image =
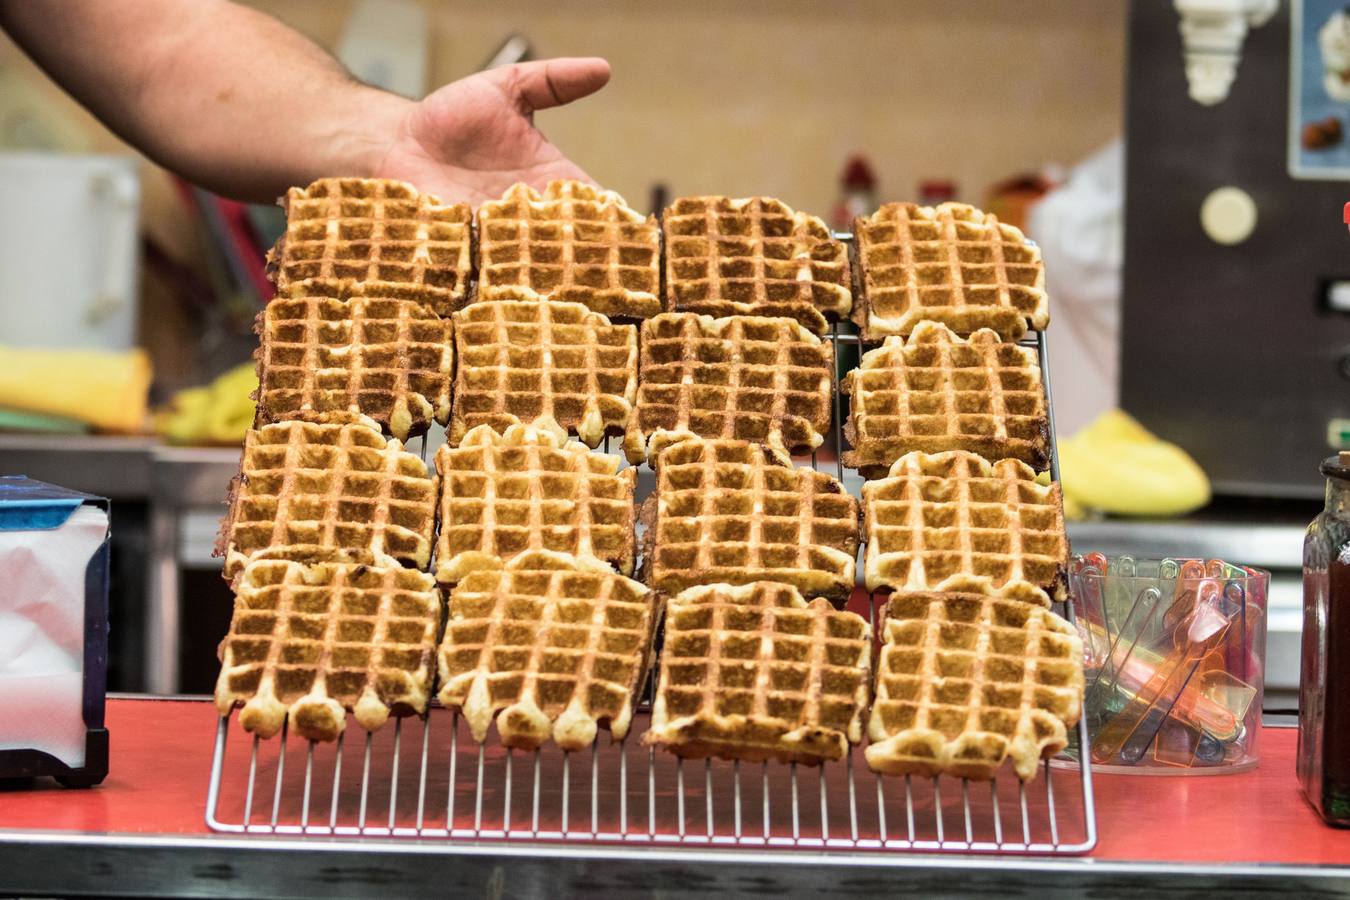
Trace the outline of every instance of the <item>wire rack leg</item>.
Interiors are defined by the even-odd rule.
[[[911,775],[905,774],[906,817],[908,841],[911,847],[915,840],[915,819]]]
[[[390,794],[388,814],[388,828],[392,834],[396,824],[398,791],[399,787],[399,769],[401,758],[401,726],[404,718],[400,717],[395,720],[394,735],[390,773]]]
[[[714,835],[714,815],[712,781],[712,770],[710,758],[705,758],[705,802],[707,831],[707,835],[710,840]]]
[[[513,750],[508,747],[506,756],[503,821],[503,831],[509,838],[511,830],[511,809],[513,768]]]
[[[358,823],[358,829],[364,833],[366,825],[370,778],[372,743],[372,736],[370,732],[365,732],[363,768],[361,787]]]
[[[417,832],[421,833],[424,827],[425,805],[427,786],[430,718],[424,713],[421,718],[422,724],[422,741],[419,777],[419,786],[417,806],[416,827]]]
[[[563,758],[562,793],[561,808],[561,831],[564,837],[568,836],[569,831],[570,783],[570,752],[564,751]]]
[[[335,750],[335,757],[329,821],[330,830],[335,830],[337,826],[343,757],[343,753],[345,742],[345,730],[338,735]]]
[[[309,813],[312,783],[314,748],[314,741],[307,742],[305,775],[304,780],[300,825],[303,832],[308,829]]]
[[[451,726],[451,740],[446,813],[447,832],[453,835],[455,824],[455,805],[457,789],[457,767],[458,751],[457,744],[458,722],[458,712],[452,713]]]
[[[678,835],[682,840],[685,836],[685,791],[683,758],[677,758],[677,788],[676,792],[678,816]]]
[[[280,735],[278,764],[275,778],[273,804],[271,813],[270,828],[275,829],[279,821],[280,804],[284,779],[288,725],[288,721],[283,723]]]
[[[244,816],[244,822],[246,830],[251,821],[253,803],[256,781],[258,752],[260,739],[255,733],[252,741],[250,762],[245,801]]]
[[[937,837],[937,841],[941,846],[945,841],[943,807],[941,796],[940,780],[938,776],[933,776],[934,808],[936,823]]]
[[[997,786],[996,780],[991,779],[990,785],[992,816],[994,829],[995,843],[999,848],[1003,848],[1003,838]]]
[[[741,784],[740,775],[741,764],[738,758],[734,763],[733,772],[734,794],[734,835],[738,844],[741,840],[742,834]]]
[[[762,763],[762,827],[764,842],[768,842],[771,835],[770,800],[768,766],[767,761]]]
[[[541,784],[541,753],[537,747],[534,751],[533,783],[531,826],[531,836],[537,837],[539,829],[540,792]],[[564,793],[564,802],[567,797]]]

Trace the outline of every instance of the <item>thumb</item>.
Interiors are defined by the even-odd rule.
[[[512,93],[527,112],[560,106],[596,92],[606,84],[610,77],[610,67],[606,59],[594,58],[561,58],[518,64],[490,72],[503,88]]]

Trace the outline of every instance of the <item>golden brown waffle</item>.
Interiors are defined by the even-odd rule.
[[[673,442],[691,436],[748,440],[787,453],[809,452],[821,444],[831,421],[833,347],[790,319],[735,316],[718,319],[687,313],[667,313],[644,322],[641,335],[642,351],[637,409],[624,442],[626,456],[635,464]]]
[[[895,462],[887,478],[863,485],[864,535],[867,546],[863,572],[869,590],[888,588],[898,591],[969,591],[1004,596],[1049,607],[1051,598],[1064,598],[1068,552],[1059,484],[1039,485],[1030,466],[1009,458],[993,464],[964,450],[931,455],[913,451]]]
[[[429,565],[435,515],[436,481],[420,458],[404,451],[399,440],[383,438],[370,420],[365,424],[322,424],[294,421],[266,425],[247,432],[241,462],[241,472],[231,487],[230,510],[222,527],[220,551],[225,555],[224,575],[232,579],[251,558],[279,558],[307,561],[331,559],[335,551],[342,560],[385,566],[408,565],[422,570]]]
[[[796,468],[767,449],[744,441],[689,439],[669,446],[654,457],[657,487],[645,503],[642,514],[645,528],[642,581],[670,594],[692,586],[717,583],[742,584],[758,581],[778,581],[798,588],[804,595],[823,596],[843,605],[855,585],[855,560],[858,544],[858,504],[833,477],[808,469]]]
[[[308,565],[279,559],[250,562],[240,577],[231,628],[218,650],[222,665],[215,691],[216,705],[223,716],[240,702],[242,727],[266,739],[278,732],[289,715],[291,731],[311,740],[333,741],[344,729],[346,709],[353,711],[358,722],[370,732],[382,726],[390,714],[419,714],[425,711],[432,682],[435,647],[441,618],[441,600],[432,577],[410,569],[330,562]]]
[[[633,570],[635,509],[633,503],[636,469],[620,470],[618,457],[590,452],[582,444],[568,440],[554,423],[516,424],[499,433],[487,425],[471,429],[458,448],[442,445],[434,461],[441,478],[440,529],[437,547],[437,580],[452,585],[474,570],[497,567],[528,550],[543,549],[602,560],[627,575]]]
[[[450,443],[458,443],[471,428],[485,424],[502,431],[514,422],[549,419],[572,431],[593,448],[608,434],[621,434],[629,423],[637,393],[637,328],[631,325],[613,325],[607,318],[577,303],[526,301],[496,301],[472,304],[454,315],[459,366],[455,384],[454,412],[449,433]]]
[[[257,354],[259,375],[258,422],[264,423],[301,418],[313,421],[344,421],[365,414],[398,439],[425,433],[433,420],[444,424],[449,420],[452,361],[451,325],[432,311],[427,290],[419,286],[315,279],[287,284],[259,315],[255,328],[261,341]]]
[[[847,315],[853,305],[846,247],[833,238],[821,219],[793,210],[778,200],[767,198],[731,199],[717,196],[678,198],[664,213],[667,309],[721,316],[735,315],[782,316],[793,318],[815,334],[825,334],[828,320]]]
[[[536,549],[516,557],[502,569],[472,572],[457,584],[449,595],[449,617],[440,651],[440,701],[443,706],[462,709],[476,740],[483,742],[494,717],[503,746],[535,749],[551,737],[564,750],[580,750],[591,746],[602,724],[619,740],[629,731],[635,698],[651,664],[653,631],[660,614],[660,595],[594,561]]]
[[[974,594],[893,594],[888,603],[883,628],[883,644],[877,668],[876,695],[868,727],[867,763],[875,771],[892,774],[949,775],[982,780],[991,779],[1005,759],[1011,759],[1019,779],[1033,779],[1041,760],[1067,747],[1067,731],[1079,718],[1084,681],[1082,644],[1073,627],[1050,611],[1019,602]]]
[[[405,182],[379,179],[323,178],[302,189],[293,187],[284,198],[288,229],[269,255],[269,268],[278,286],[310,278],[332,278],[420,285],[431,289],[437,298],[433,305],[437,313],[444,316],[465,303],[471,268],[472,214],[468,204],[445,205],[435,196],[421,193]]]
[[[794,587],[769,581],[733,587],[723,584],[689,588],[668,602],[658,685],[650,729],[643,737],[644,743],[663,747],[678,756],[815,763],[840,759],[862,738],[862,723],[868,700],[872,643],[870,626],[857,614],[836,611],[820,597],[808,604]]]
[[[843,455],[843,463],[870,477],[882,476],[904,453],[967,450],[992,460],[1014,457],[1041,471],[1049,466],[1049,428],[1039,364],[1035,350],[1002,341],[992,330],[980,329],[966,341],[954,335],[945,325],[925,321],[918,324],[909,339],[888,337],[883,346],[865,353],[858,368],[847,374],[842,388],[850,397],[850,412],[844,431],[853,449]]]
[[[944,203],[934,208],[908,203],[890,203],[871,216],[854,221],[863,293],[853,312],[865,341],[879,341],[887,335],[909,335],[921,320],[941,321],[963,336],[986,326],[1010,341],[1021,338],[1029,322],[1033,329],[1044,330],[1050,320],[1040,251],[1015,227],[998,221],[994,215],[961,203]]]
[[[552,181],[542,195],[526,184],[514,184],[499,201],[485,202],[478,210],[479,248],[478,300],[524,299],[531,300],[551,299],[578,302],[601,314],[628,319],[645,318],[660,312],[659,237],[655,218],[640,216],[616,193],[575,181]]]

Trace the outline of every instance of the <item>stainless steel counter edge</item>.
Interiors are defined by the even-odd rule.
[[[369,840],[305,840],[208,836],[94,835],[0,830],[0,893],[234,897],[249,896],[339,897],[445,895],[456,890],[489,897],[549,897],[590,895],[683,897],[715,891],[736,895],[831,893],[846,896],[870,896],[901,890],[923,891],[930,896],[987,892],[1001,896],[1068,897],[1103,891],[1154,898],[1199,897],[1220,888],[1229,895],[1350,896],[1350,866],[1302,866],[1104,862],[1087,858],[1001,858],[970,856],[795,854],[736,851],[678,851]]]
[[[1301,570],[1302,548],[1306,524],[1270,524],[1257,521],[1151,520],[1112,519],[1097,521],[1073,521],[1066,523],[1068,536],[1075,553],[1101,551],[1110,554],[1128,553],[1138,558],[1161,558],[1180,555],[1224,559],[1235,563],[1275,570]]]

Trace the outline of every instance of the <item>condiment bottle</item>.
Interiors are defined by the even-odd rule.
[[[1328,824],[1350,827],[1350,451],[1324,460],[1320,469],[1327,478],[1325,509],[1308,528],[1304,549],[1304,611],[1300,689],[1298,775],[1306,798]]]

